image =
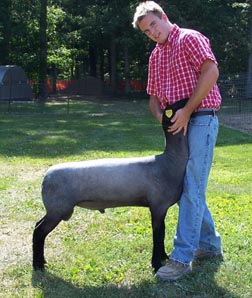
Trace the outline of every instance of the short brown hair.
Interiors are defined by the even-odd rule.
[[[152,13],[156,15],[160,18],[161,18],[164,13],[163,9],[157,3],[153,1],[146,1],[141,3],[136,7],[136,8],[132,24],[134,28],[140,29],[139,27],[139,23],[148,13]]]

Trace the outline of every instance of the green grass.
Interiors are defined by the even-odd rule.
[[[208,201],[218,229],[222,236],[225,258],[224,262],[194,262],[194,272],[176,283],[163,283],[155,280],[150,264],[152,245],[151,227],[149,211],[143,208],[121,208],[106,210],[105,214],[78,208],[68,222],[62,222],[47,238],[45,252],[48,263],[47,270],[44,274],[32,271],[31,262],[32,255],[31,246],[32,233],[36,221],[45,214],[40,195],[40,186],[44,173],[50,165],[64,161],[93,159],[107,157],[145,156],[160,153],[164,146],[161,128],[150,114],[147,101],[109,101],[94,102],[84,101],[70,104],[70,114],[65,113],[65,104],[51,104],[46,107],[46,114],[38,107],[23,106],[13,114],[0,114],[0,223],[1,227],[0,242],[0,276],[1,280],[0,297],[70,298],[81,297],[93,298],[110,297],[161,297],[217,297],[252,297],[252,223],[251,219],[252,209],[252,137],[221,126],[208,188]],[[166,220],[166,249],[170,252],[176,225],[178,207],[174,206],[169,211]]]

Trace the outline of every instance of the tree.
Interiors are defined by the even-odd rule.
[[[134,11],[137,3],[132,0],[50,0],[0,0],[0,47],[1,53],[0,64],[16,64],[24,68],[29,78],[39,83],[39,99],[44,101],[46,97],[46,80],[51,76],[56,83],[56,78],[68,78],[78,79],[90,75],[101,79],[110,81],[114,91],[117,91],[118,80],[125,80],[125,93],[130,92],[130,79],[146,80],[148,69],[148,57],[155,44],[138,31],[133,29],[131,24]],[[191,1],[183,0],[160,0],[159,2],[167,12],[171,22],[176,23],[182,27],[189,27],[200,31],[210,38],[213,50],[216,55],[221,73],[236,73],[248,71],[247,93],[251,94],[250,90],[252,73],[251,43],[248,39],[248,28],[251,24],[251,0],[238,1],[234,0],[195,0]]]
[[[38,89],[39,87],[38,94],[38,98],[40,102],[45,102],[47,95],[46,80],[47,82],[47,0],[41,0],[40,14],[39,29],[40,44],[39,51],[39,74]]]
[[[0,4],[0,54],[1,52],[0,60],[0,64],[10,64],[9,56],[10,54],[10,50],[11,30],[10,9],[10,1],[8,0],[2,0]]]
[[[252,1],[250,0],[249,3],[249,11],[248,15],[249,25],[249,52],[248,65],[247,76],[246,93],[246,97],[252,99]]]

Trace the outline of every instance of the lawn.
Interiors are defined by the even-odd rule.
[[[40,194],[40,185],[44,174],[49,166],[59,162],[84,160],[100,158],[142,156],[157,154],[163,151],[164,143],[161,128],[151,115],[146,100],[130,101],[85,101],[70,103],[70,113],[66,113],[66,104],[50,104],[45,107],[21,106],[13,113],[0,113],[0,223],[1,227],[0,244],[0,268],[1,276],[0,297],[68,298],[83,297],[89,298],[158,297],[201,297],[217,298],[224,297],[252,297],[252,217],[252,136],[221,126],[207,193],[209,205],[215,220],[217,228],[223,238],[224,261],[193,262],[194,272],[176,283],[163,283],[154,278],[150,264],[152,249],[152,239],[149,209],[141,208],[120,208],[106,210],[105,214],[94,211],[77,208],[69,222],[62,222],[47,238],[45,249],[48,266],[45,273],[33,272],[31,265],[32,252],[31,247],[33,229],[36,221],[45,214]],[[174,205],[169,211],[166,220],[166,249],[170,252],[176,225],[178,208]]]

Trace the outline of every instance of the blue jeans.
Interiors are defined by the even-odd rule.
[[[215,252],[221,251],[221,240],[220,235],[216,232],[214,222],[206,202],[206,189],[213,158],[213,153],[217,138],[219,125],[217,116],[206,115],[191,118],[188,130],[189,152],[189,159],[187,165],[182,194],[179,203],[179,215],[177,229],[174,241],[174,248],[170,258],[185,264],[189,264],[193,260],[195,251],[198,249]]]

